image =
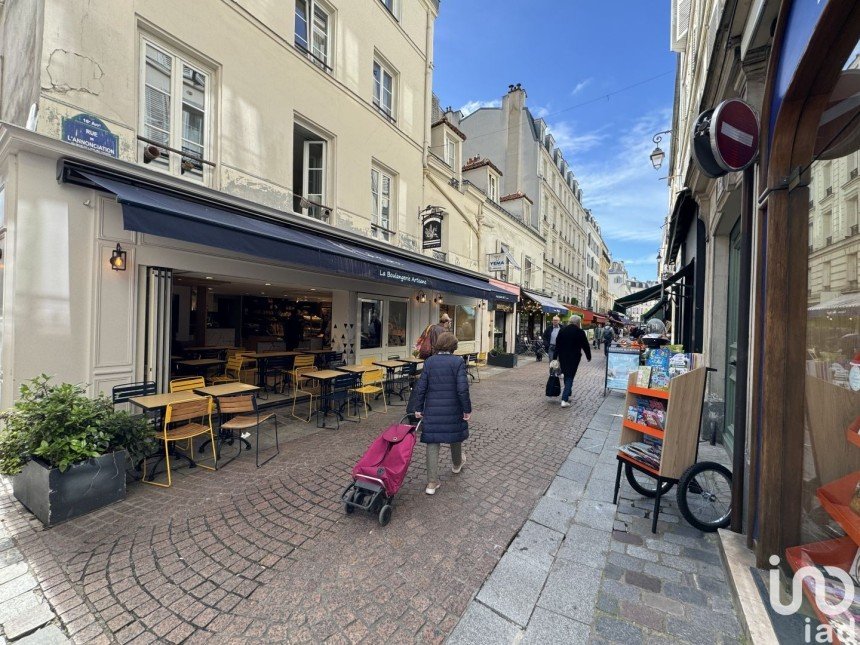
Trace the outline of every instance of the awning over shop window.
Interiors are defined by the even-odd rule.
[[[691,262],[671,276],[665,279],[662,283],[618,299],[615,303],[614,311],[625,312],[628,307],[658,299],[658,303],[643,315],[643,320],[646,320],[654,315],[657,310],[665,305],[668,300],[670,287],[693,272],[695,260]],[[683,289],[683,285],[679,285],[676,289]]]
[[[592,311],[579,307],[572,305],[565,305],[568,310],[573,314],[580,316],[582,320],[582,324],[587,325],[593,323],[594,315]]]
[[[301,228],[258,213],[234,210],[226,205],[202,202],[176,194],[170,194],[90,171],[75,170],[95,185],[115,195],[123,208],[124,229],[224,249],[351,277],[418,288],[428,288],[454,294],[501,302],[516,302],[517,297],[509,291],[491,285],[488,281],[421,262],[418,255],[414,260]]]
[[[542,312],[550,314],[564,314],[568,311],[566,307],[548,297],[523,289],[522,294],[526,297],[532,300],[541,306]]]
[[[495,279],[489,278],[489,283],[495,287],[507,291],[516,296],[518,300],[521,294],[521,290],[519,286],[510,283]]]
[[[808,307],[809,317],[842,316],[855,315],[860,314],[860,293],[851,293],[842,295],[827,301]]]
[[[658,284],[653,286],[615,300],[614,310],[624,313],[628,307],[658,299],[662,296],[663,284]]]

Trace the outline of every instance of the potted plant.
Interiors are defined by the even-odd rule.
[[[64,383],[56,385],[50,383],[50,377],[43,374],[21,385],[19,398],[10,409],[0,414],[0,474],[11,476],[14,496],[46,526],[51,526],[124,498],[126,489],[126,461],[129,455],[145,455],[153,448],[153,432],[146,419],[115,410],[110,400],[103,395],[93,399],[88,397],[84,386]]]
[[[517,355],[512,353],[507,353],[497,348],[494,348],[489,351],[487,359],[488,365],[510,368],[516,367],[517,362]]]

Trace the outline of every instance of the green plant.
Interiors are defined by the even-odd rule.
[[[94,399],[88,397],[84,386],[65,383],[52,385],[48,376],[43,374],[21,385],[19,398],[12,407],[0,414],[3,426],[0,430],[0,474],[11,475],[19,473],[28,459],[38,459],[50,467],[65,471],[72,465],[116,450],[125,449],[133,456],[145,454],[152,445],[152,432],[145,418],[132,417],[127,412],[114,410],[111,400],[102,395]]]
[[[489,351],[489,355],[496,357],[503,356],[507,356],[511,355],[511,353],[505,352],[502,350],[496,347],[494,347]]]

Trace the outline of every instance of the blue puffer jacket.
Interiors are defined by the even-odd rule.
[[[464,361],[462,357],[449,354],[437,354],[430,357],[425,361],[422,374],[410,398],[407,408],[408,414],[417,411],[423,412],[423,422],[421,428],[421,441],[425,443],[454,443],[463,441],[468,438],[468,423],[463,418],[463,413],[471,413],[472,409],[469,392],[469,385]]]

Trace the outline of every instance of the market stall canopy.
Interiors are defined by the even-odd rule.
[[[607,322],[607,317],[595,313],[593,317],[593,320],[595,323],[603,325]]]
[[[822,303],[814,305],[808,309],[809,317],[838,316],[847,316],[860,315],[860,293],[851,293],[842,295]]]
[[[154,185],[113,173],[108,177],[93,169],[74,168],[79,183],[86,179],[94,186],[114,194],[123,209],[124,229],[234,251],[252,256],[268,258],[303,267],[313,267],[330,273],[418,288],[427,288],[492,301],[516,303],[517,297],[509,291],[491,285],[488,280],[445,269],[422,261],[421,256],[413,255],[413,259],[333,236],[328,236],[308,228],[301,228],[286,219],[282,221],[262,213],[234,210],[230,205],[209,201],[199,201],[178,191],[168,192]],[[63,168],[63,179],[70,180]]]
[[[523,289],[522,292],[524,296],[532,300],[541,306],[542,312],[550,314],[566,314],[568,311],[566,307],[548,297]]]
[[[582,324],[587,325],[592,323],[594,318],[594,313],[590,310],[579,307],[572,305],[565,305],[568,310],[573,314],[580,316],[582,320]]]

